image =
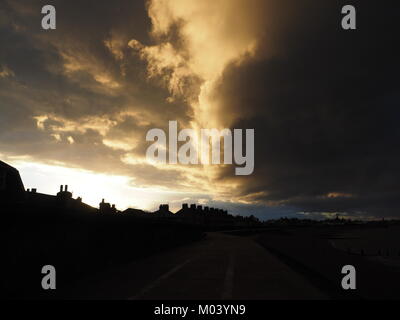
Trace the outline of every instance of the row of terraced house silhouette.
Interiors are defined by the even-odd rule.
[[[251,217],[233,216],[226,210],[205,206],[193,204],[182,204],[182,208],[175,213],[171,212],[168,204],[161,204],[156,212],[149,212],[139,209],[130,208],[123,211],[119,211],[114,204],[107,203],[104,198],[97,209],[92,207],[84,203],[81,197],[74,199],[72,192],[68,190],[68,185],[61,185],[59,191],[55,196],[40,193],[35,189],[28,189],[26,192],[21,178],[17,169],[1,161],[0,162],[0,196],[8,201],[18,202],[23,201],[38,206],[48,207],[47,206],[62,208],[64,210],[72,209],[80,211],[97,213],[103,215],[127,215],[141,219],[157,220],[175,222],[212,226],[251,226],[259,223],[258,219],[252,216]]]

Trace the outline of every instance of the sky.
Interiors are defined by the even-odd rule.
[[[41,9],[49,1],[31,0],[1,0],[0,5],[0,159],[19,168],[26,188],[37,188],[39,192],[55,194],[61,184],[68,184],[76,197],[81,196],[84,201],[96,207],[103,197],[121,210],[131,207],[153,210],[161,203],[169,203],[172,210],[177,210],[183,202],[222,207],[235,214],[254,215],[264,220],[283,216],[317,218],[340,215],[359,218],[399,217],[400,213],[399,128],[398,124],[400,93],[398,87],[399,63],[397,12],[389,1],[379,5],[372,1],[351,1],[357,10],[357,30],[343,30],[341,8],[348,2],[307,0],[152,0],[78,1],[50,1],[57,11],[57,30],[41,29]],[[194,166],[148,163],[146,133],[153,128],[167,129],[169,121],[178,121],[180,128],[238,128],[255,130],[255,170],[251,176],[235,176],[233,165],[200,165]]]

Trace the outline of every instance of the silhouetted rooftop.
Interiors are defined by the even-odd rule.
[[[0,160],[0,196],[6,199],[14,200],[16,199],[23,198],[25,193],[25,189],[18,170],[15,168]]]

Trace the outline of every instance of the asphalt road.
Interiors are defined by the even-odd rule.
[[[209,300],[250,299],[254,300],[275,299],[326,299],[325,295],[313,286],[302,276],[291,269],[250,238],[234,236],[218,233],[208,233],[206,239],[106,271],[71,284],[67,287],[57,289],[62,298],[85,299],[171,300],[179,299],[188,300],[197,300],[204,299]]]

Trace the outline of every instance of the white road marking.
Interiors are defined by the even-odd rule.
[[[224,286],[222,296],[222,300],[227,300],[232,299],[233,295],[233,288],[234,268],[234,261],[235,263],[234,255],[232,252],[229,257],[229,260],[226,273],[225,276]]]
[[[187,260],[181,264],[175,267],[158,278],[153,282],[142,289],[139,293],[131,297],[127,299],[129,300],[136,300],[143,296],[150,291],[156,287],[163,281],[178,271],[186,265],[192,261],[192,259]]]

